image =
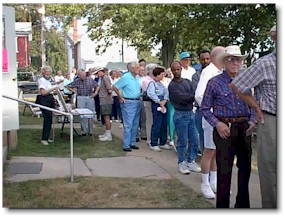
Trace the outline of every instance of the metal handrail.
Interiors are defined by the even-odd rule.
[[[11,97],[6,95],[1,95],[5,98],[16,101],[33,106],[35,106],[44,109],[54,112],[59,113],[63,115],[71,117],[70,118],[70,170],[71,182],[74,182],[74,166],[73,141],[73,114],[65,112],[55,109],[51,108],[41,105],[27,101]]]

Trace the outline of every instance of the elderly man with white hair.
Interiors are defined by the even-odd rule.
[[[238,208],[250,208],[249,191],[249,182],[251,171],[251,157],[252,153],[251,134],[255,125],[255,111],[251,108],[239,98],[235,94],[228,84],[238,75],[242,61],[246,59],[247,55],[242,55],[239,46],[235,45],[225,47],[225,52],[218,55],[216,60],[222,65],[224,65],[224,70],[221,74],[214,77],[208,81],[201,105],[201,110],[206,121],[214,127],[213,137],[216,147],[217,179],[217,193],[216,208],[229,208],[230,200],[230,193],[232,173],[232,169],[235,156],[237,157],[238,179],[237,193],[235,207]]]
[[[273,52],[257,60],[246,70],[242,74],[237,76],[232,82],[231,87],[238,93],[239,97],[255,109],[259,121],[257,129],[258,168],[262,200],[262,208],[277,208],[277,154],[276,113],[277,115],[276,106],[276,63],[277,55],[276,48]],[[276,24],[270,29],[271,38],[276,45],[277,36],[276,31]],[[250,89],[254,87],[254,91],[256,100],[251,96],[247,94],[248,89]]]
[[[113,90],[117,93],[121,106],[123,120],[124,126],[124,132],[123,151],[129,152],[135,149],[140,149],[136,144],[136,138],[137,130],[139,125],[139,121],[141,109],[140,96],[140,85],[137,77],[139,70],[140,65],[136,62],[130,62],[128,65],[129,72],[127,72],[112,86]]]

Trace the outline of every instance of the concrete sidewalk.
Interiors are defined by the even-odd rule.
[[[164,150],[161,152],[157,152],[150,150],[145,141],[140,141],[137,145],[141,148],[128,153],[122,157],[98,158],[86,159],[86,161],[76,158],[74,160],[74,176],[93,176],[116,177],[131,177],[151,179],[165,179],[176,178],[199,194],[200,194],[201,174],[193,172],[189,175],[183,175],[178,171],[177,160],[177,156],[175,150]],[[6,181],[17,182],[31,180],[66,177],[70,177],[70,158],[36,157],[17,157],[8,161],[10,170],[10,172],[5,179]],[[250,198],[251,208],[261,208],[261,199],[259,185],[259,179],[257,174],[252,171],[250,182]],[[232,181],[231,207],[234,207],[237,183],[237,169],[234,167]],[[112,134],[122,139],[123,134],[123,130],[119,128],[119,123],[113,123],[112,128]],[[22,165],[22,171],[13,170],[13,166],[18,164]],[[215,205],[215,200],[208,200],[214,205]],[[29,163],[33,163],[34,168]],[[33,170],[29,174],[29,170]],[[25,169],[25,163],[27,169]]]

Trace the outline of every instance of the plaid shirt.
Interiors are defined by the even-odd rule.
[[[75,88],[77,88],[77,92],[78,96],[91,96],[91,95],[93,91],[98,85],[98,84],[95,80],[90,77],[86,77],[86,79],[82,80],[81,79],[77,79],[68,85],[68,87]]]
[[[254,110],[247,105],[247,104],[237,97],[237,96],[234,92],[228,85],[232,80],[224,70],[223,73],[210,79],[207,85],[202,102],[201,107],[202,114],[205,118],[211,125],[215,127],[219,121],[217,117],[226,117],[230,118],[237,117],[248,117],[250,121],[255,121],[255,114]],[[211,108],[213,108],[213,112],[211,112]]]
[[[254,88],[255,97],[261,109],[272,113],[276,114],[276,50],[274,52],[263,57],[254,62],[249,68],[235,78],[232,83],[243,93],[249,89]]]

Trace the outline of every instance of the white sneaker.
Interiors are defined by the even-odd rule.
[[[211,184],[210,182],[210,186],[213,192],[216,193],[217,191],[217,183]]]
[[[104,134],[97,136],[100,138],[102,138],[106,136],[105,133]]]
[[[176,152],[177,152],[176,145],[175,146],[174,141],[170,141],[169,144],[169,146],[172,146],[175,151]]]
[[[175,146],[174,141],[170,141],[169,144],[171,146]]]
[[[41,143],[44,145],[49,145],[48,141],[46,140],[41,140]]]
[[[184,162],[179,163],[179,171],[183,174],[190,174],[190,171],[187,166],[186,162],[182,161]]]
[[[164,145],[160,146],[159,147],[159,148],[167,150],[171,150],[173,148],[167,144]]]
[[[149,148],[155,151],[159,151],[160,153],[161,149],[157,146],[153,146],[149,145],[151,147]]]
[[[53,140],[49,139],[48,138],[48,143],[53,143]]]
[[[105,136],[98,139],[101,141],[112,141],[112,136]]]
[[[197,172],[201,172],[201,169],[199,165],[194,161],[190,162],[192,163],[187,163],[188,168],[190,171]]]
[[[201,184],[201,191],[204,197],[208,199],[215,199],[215,195],[210,186],[211,185]]]

